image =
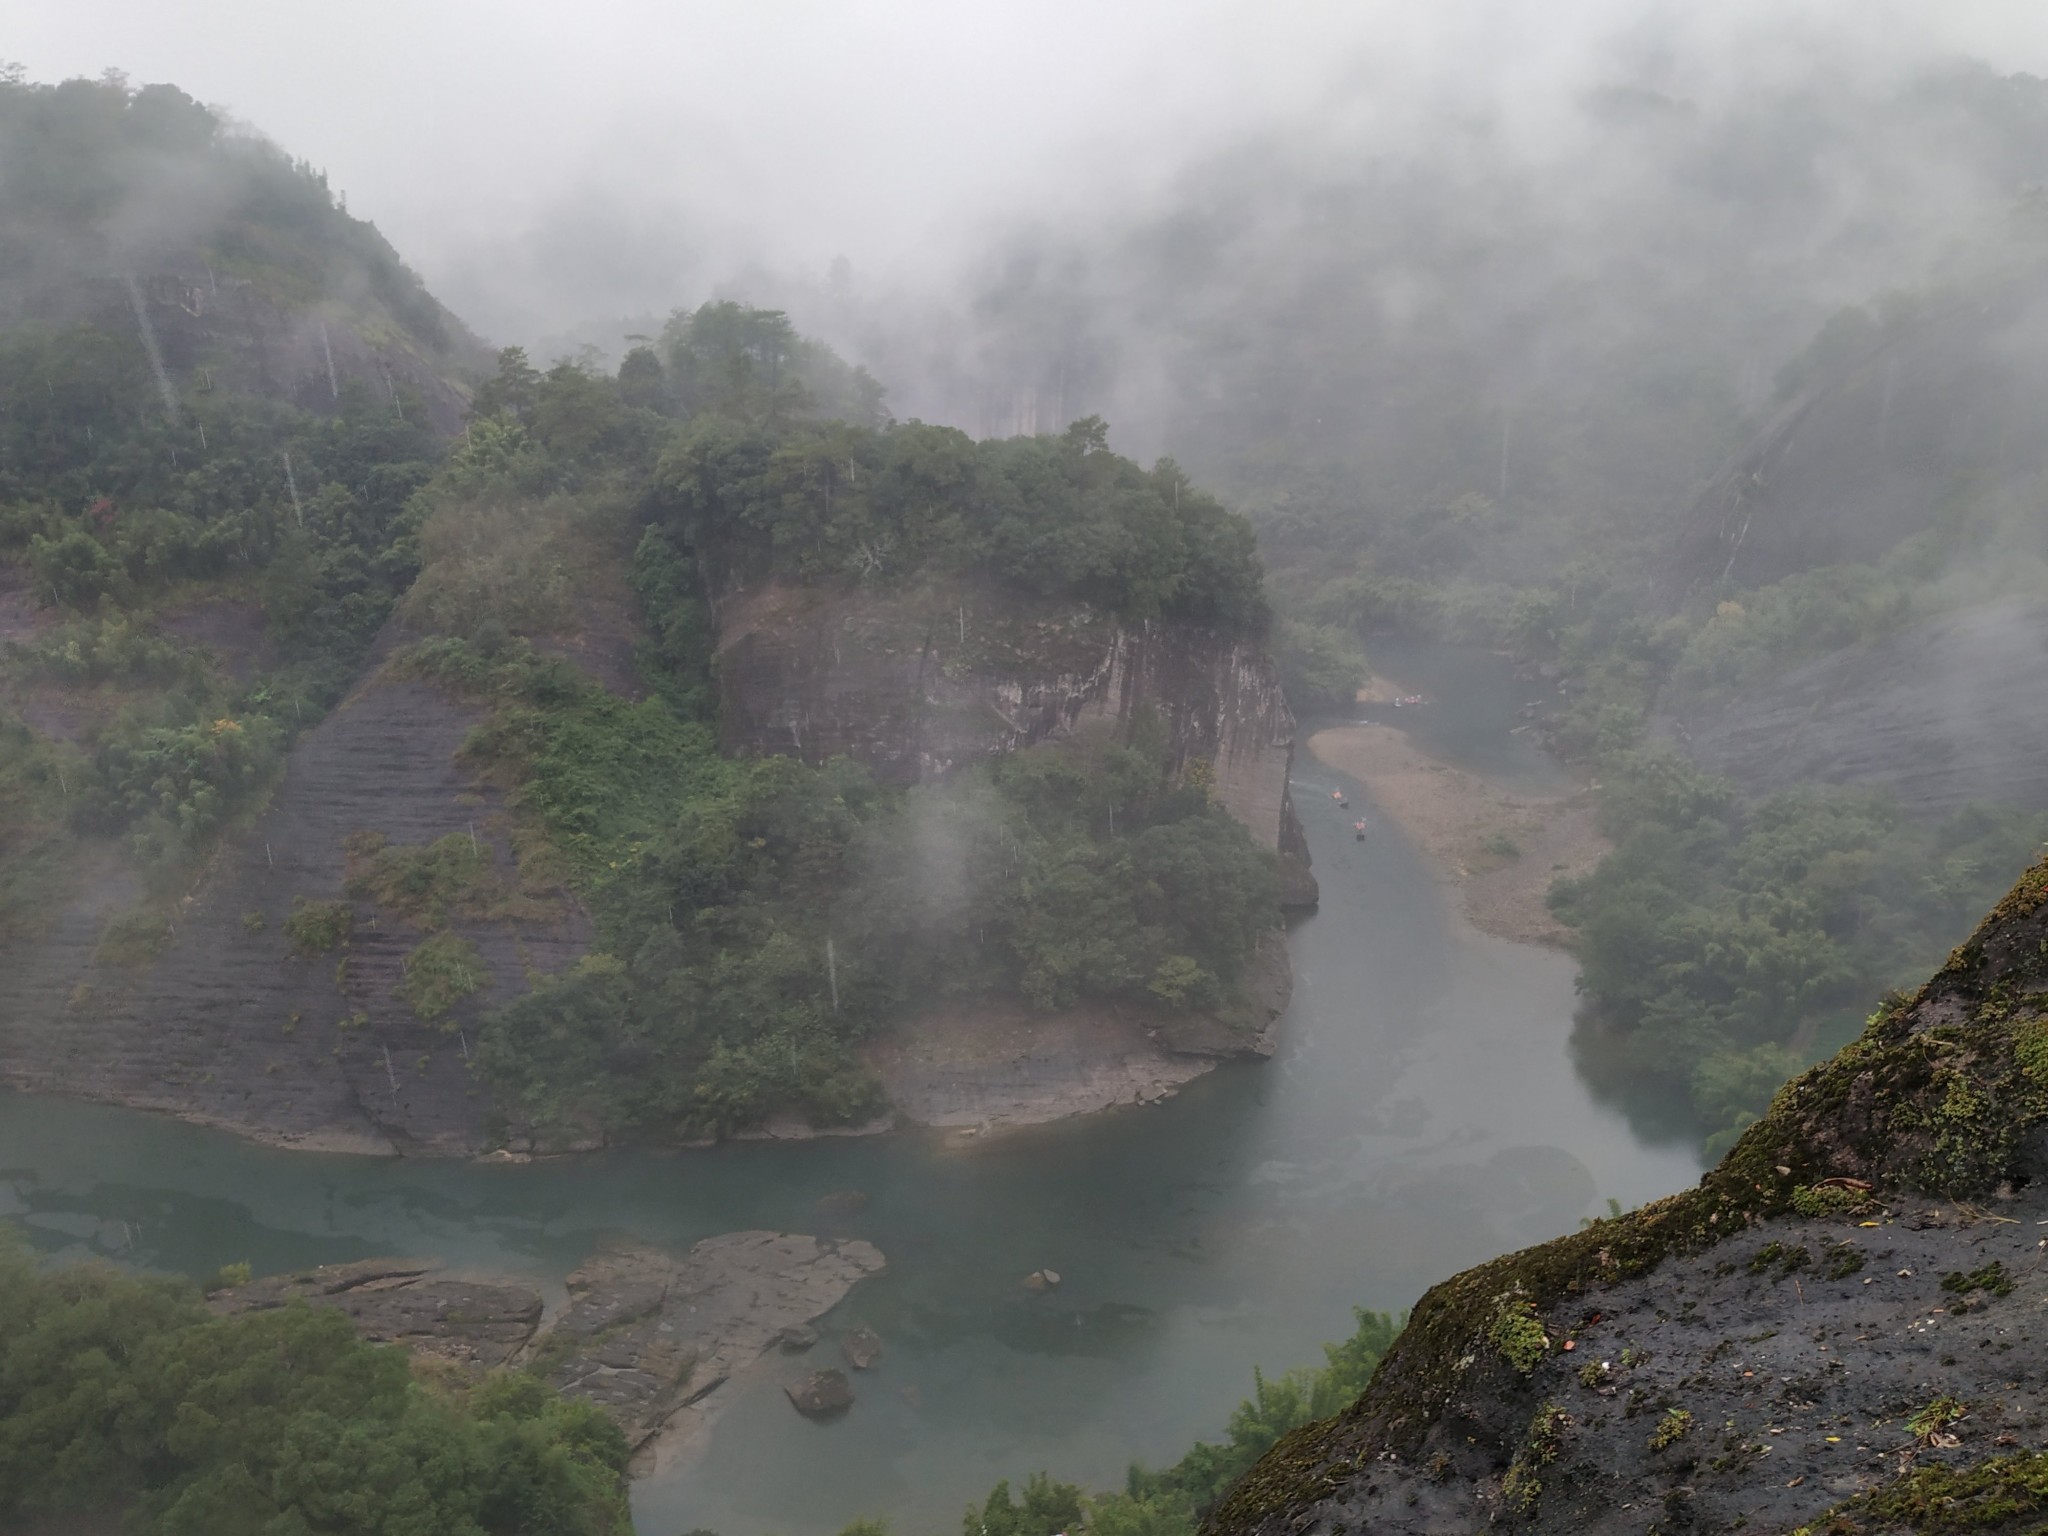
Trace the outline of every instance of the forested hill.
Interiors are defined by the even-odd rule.
[[[1275,923],[1289,721],[1259,644],[1268,618],[1251,530],[1165,461],[1147,470],[1108,451],[1103,423],[1007,442],[889,418],[880,386],[771,312],[718,303],[679,315],[610,372],[479,348],[314,173],[164,86],[0,84],[0,689],[0,1068],[13,1083],[146,1103],[288,1141],[441,1150],[728,1132],[780,1114],[843,1122],[885,1107],[865,1046],[873,1032],[934,1003],[1121,1009],[1153,1022],[1199,1021],[1210,1054],[1248,1048],[1270,1009],[1253,977]],[[757,683],[775,651],[847,716],[907,721],[896,757],[862,751],[857,730],[821,753],[801,711],[760,741],[733,729],[729,647],[743,618]],[[806,652],[776,615],[831,614],[840,628]],[[857,687],[832,671],[843,651],[872,661]]]
[[[488,361],[481,344],[432,296],[371,224],[348,215],[319,172],[165,84],[133,88],[117,74],[51,86],[29,83],[18,71],[0,78],[0,324],[12,337],[0,391],[7,398],[8,460],[56,452],[52,434],[97,428],[94,411],[132,415],[152,395],[175,420],[209,392],[242,390],[332,414],[351,380],[389,401],[406,389],[417,394],[444,433],[460,424],[463,379]]]

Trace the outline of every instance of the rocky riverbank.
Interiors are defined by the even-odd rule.
[[[1596,824],[1593,795],[1585,789],[1550,796],[1514,791],[1424,754],[1405,732],[1391,725],[1368,723],[1324,729],[1309,737],[1308,748],[1319,761],[1364,783],[1376,806],[1425,852],[1442,879],[1457,892],[1464,914],[1482,931],[1518,942],[1565,946],[1567,931],[1549,912],[1545,899],[1553,880],[1587,874],[1610,849]]]
[[[645,1471],[682,1451],[710,1423],[715,1389],[761,1360],[783,1336],[807,1328],[839,1304],[858,1282],[885,1269],[882,1253],[866,1242],[762,1231],[741,1231],[704,1239],[679,1258],[645,1245],[623,1244],[597,1253],[567,1277],[568,1301],[550,1317],[538,1290],[518,1279],[448,1275],[431,1259],[373,1259],[268,1277],[210,1294],[208,1303],[222,1315],[300,1303],[341,1311],[365,1339],[404,1347],[415,1356],[474,1370],[521,1364],[539,1370],[563,1395],[593,1402],[618,1421],[637,1453],[635,1471]]]

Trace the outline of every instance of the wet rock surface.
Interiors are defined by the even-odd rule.
[[[855,1402],[855,1395],[844,1373],[836,1368],[815,1373],[798,1382],[785,1385],[784,1391],[798,1411],[808,1417],[829,1417],[845,1411]]]
[[[1226,1496],[1205,1522],[1211,1536],[1321,1532],[1473,1533],[1495,1525],[1553,1533],[1813,1528],[1847,1536],[1896,1531],[2039,1529],[2048,1516],[2048,1048],[2048,859],[2032,867],[1916,994],[1886,997],[1856,1042],[1787,1085],[1698,1186],[1455,1275],[1424,1294],[1363,1395],[1346,1411],[1286,1435]],[[1948,1502],[1963,1491],[1976,1501],[1965,1520]]]
[[[1295,727],[1271,659],[1256,648],[1200,626],[1166,622],[1122,624],[1084,606],[1049,604],[990,589],[948,586],[886,599],[777,585],[733,597],[720,609],[720,673],[724,743],[728,749],[796,755],[816,764],[843,753],[864,762],[886,781],[913,783],[1099,722],[1126,722],[1138,711],[1154,711],[1166,724],[1178,763],[1205,762],[1214,795],[1264,845],[1288,857],[1287,905],[1314,906],[1316,890],[1286,787]]]
[[[406,956],[423,935],[356,902],[354,931],[344,947],[312,956],[293,955],[284,927],[296,902],[340,898],[345,874],[344,838],[357,831],[379,831],[395,844],[422,844],[472,828],[504,866],[512,849],[493,825],[500,799],[457,762],[459,748],[482,714],[421,683],[372,680],[299,741],[267,812],[223,845],[198,890],[181,905],[163,954],[143,968],[110,965],[94,957],[105,922],[141,896],[139,885],[117,862],[81,872],[77,891],[40,940],[10,954],[0,970],[0,1081],[28,1090],[65,1093],[154,1109],[288,1146],[370,1152],[469,1153],[484,1147],[488,1097],[467,1060],[478,1017],[525,988],[527,971],[552,972],[572,963],[588,944],[588,920],[566,900],[555,922],[455,923],[488,967],[489,985],[432,1022],[419,1019],[398,992]]]
[[[848,1364],[858,1370],[868,1370],[878,1363],[884,1351],[883,1340],[871,1329],[863,1326],[850,1329],[840,1337],[840,1349]]]
[[[569,1301],[542,1329],[542,1296],[524,1284],[445,1277],[433,1259],[372,1259],[267,1277],[209,1295],[209,1306],[224,1315],[300,1303],[342,1311],[364,1337],[476,1369],[519,1364],[540,1370],[562,1394],[595,1403],[618,1421],[635,1449],[646,1444],[686,1405],[694,1404],[791,1335],[818,1339],[814,1321],[840,1302],[857,1282],[886,1268],[882,1253],[863,1241],[836,1242],[800,1234],[747,1230],[706,1239],[679,1257],[645,1246],[623,1245],[595,1255],[567,1277]],[[821,1401],[831,1401],[836,1370],[819,1373]],[[702,1427],[701,1414],[684,1427]]]
[[[1748,588],[1821,564],[1876,560],[1906,537],[1939,525],[1961,483],[2023,483],[2043,466],[2044,442],[2029,404],[2040,397],[2044,337],[2048,339],[2048,289],[2031,269],[1985,287],[1972,300],[1939,305],[1844,350],[1792,396],[1710,483],[1683,519],[1671,562],[1660,578],[1660,596],[1672,604],[1719,581]]]
[[[858,1281],[885,1268],[881,1253],[866,1242],[834,1242],[804,1235],[752,1231],[706,1238],[679,1259],[650,1248],[626,1247],[598,1255],[567,1277],[571,1299],[537,1353],[552,1383],[569,1396],[588,1398],[612,1412],[636,1447],[648,1441],[683,1404],[698,1400],[779,1344],[786,1330],[808,1326],[839,1302]]]
[[[543,1305],[539,1292],[522,1285],[437,1277],[432,1260],[373,1259],[268,1277],[209,1297],[209,1305],[224,1315],[275,1308],[296,1301],[344,1312],[364,1339],[399,1345],[415,1353],[484,1369],[508,1363],[528,1345],[542,1317]]]
[[[1807,1524],[1838,1503],[1926,1464],[1960,1466],[1988,1455],[2043,1448],[2048,1367],[2048,1282],[2037,1222],[2048,1216],[2048,1195],[1966,1213],[1949,1206],[1904,1204],[1866,1228],[1854,1221],[1777,1221],[1552,1315],[1552,1346],[1526,1379],[1501,1360],[1477,1360],[1418,1450],[1373,1462],[1315,1514],[1315,1529],[1399,1533],[1473,1532],[1500,1523],[1534,1531],[1639,1533],[1647,1528],[1780,1531]],[[1915,1431],[1914,1416],[1949,1399],[1965,1416]],[[1997,1264],[1990,1290],[1965,1283]],[[1504,1435],[1507,1402],[1526,1424]]]

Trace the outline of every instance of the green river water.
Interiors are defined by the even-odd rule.
[[[700,1446],[634,1492],[641,1536],[831,1533],[858,1514],[888,1515],[902,1536],[951,1536],[967,1499],[1038,1469],[1100,1487],[1118,1486],[1129,1460],[1165,1461],[1220,1427],[1259,1366],[1271,1372],[1320,1359],[1319,1343],[1349,1333],[1351,1306],[1402,1309],[1433,1281],[1490,1255],[1570,1230],[1613,1197],[1630,1206],[1693,1181],[1700,1167],[1688,1142],[1649,1143],[1581,1083],[1568,1053],[1575,974],[1567,957],[1478,935],[1459,921],[1420,858],[1352,785],[1302,754],[1295,785],[1322,889],[1322,909],[1291,933],[1296,988],[1275,1060],[1220,1068],[1165,1104],[1041,1129],[959,1151],[923,1135],[608,1154],[515,1167],[357,1159],[275,1151],[149,1115],[60,1101],[0,1095],[0,1206],[52,1254],[89,1254],[200,1275],[239,1259],[261,1272],[382,1253],[430,1254],[457,1266],[529,1276],[557,1296],[562,1276],[610,1233],[678,1248],[719,1231],[761,1226],[863,1237],[882,1248],[891,1270],[854,1292],[835,1319],[873,1325],[888,1348],[844,1419],[818,1425],[791,1411],[779,1383],[816,1367],[786,1356],[719,1390],[724,1408]],[[1488,654],[1412,648],[1376,660],[1432,703],[1403,715],[1428,747],[1535,788],[1557,771],[1509,731],[1518,697],[1502,663]],[[1021,1277],[1044,1265],[1065,1277],[1053,1296],[1027,1295]],[[853,1214],[820,1215],[820,1197],[853,1189],[869,1197]]]

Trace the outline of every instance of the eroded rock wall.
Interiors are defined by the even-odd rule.
[[[1287,788],[1295,727],[1271,659],[1255,645],[1201,626],[1172,622],[1122,623],[1082,605],[1055,606],[985,589],[944,587],[885,597],[774,585],[727,600],[719,616],[722,735],[726,749],[795,754],[815,764],[841,754],[855,757],[890,782],[914,783],[1103,721],[1128,730],[1143,713],[1153,713],[1167,730],[1177,773],[1207,772],[1218,800],[1264,845],[1288,857],[1290,882],[1286,905],[1312,906],[1316,892]]]
[[[460,766],[457,753],[479,714],[421,683],[373,679],[300,741],[267,811],[223,843],[194,893],[180,905],[168,943],[153,963],[130,967],[95,956],[106,923],[142,895],[136,879],[115,856],[82,875],[77,892],[40,940],[0,966],[0,1080],[13,1086],[160,1109],[262,1139],[315,1148],[464,1153],[488,1143],[489,1096],[467,1060],[480,1014],[525,989],[527,974],[564,968],[588,945],[588,921],[565,901],[557,922],[453,922],[450,928],[475,944],[489,975],[486,986],[434,1021],[421,1020],[399,992],[407,955],[424,935],[360,902],[347,946],[303,958],[293,954],[284,928],[296,901],[330,901],[342,896],[346,865],[343,840],[358,830],[380,832],[394,844],[423,844],[470,829],[503,865],[513,857],[499,830],[497,797]]]
[[[1876,641],[1812,661],[1714,708],[1680,711],[1664,722],[1676,742],[1705,767],[1733,778],[1748,793],[1759,798],[1811,780],[1893,792],[1910,813],[1948,815],[1974,799],[2048,809],[2048,603],[2012,599],[1923,620]]]

